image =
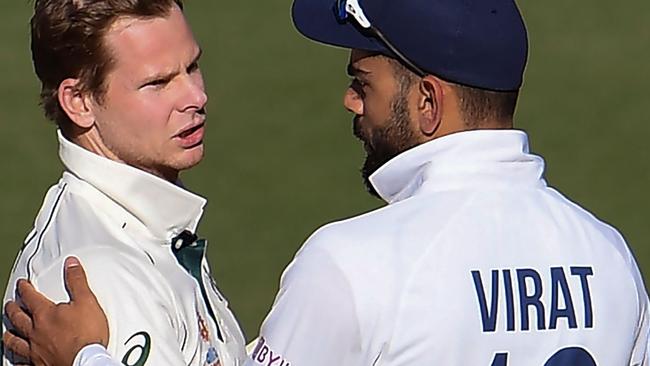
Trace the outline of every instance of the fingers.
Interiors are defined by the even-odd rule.
[[[20,279],[17,283],[18,294],[20,297],[20,299],[27,309],[29,313],[33,314],[36,312],[40,312],[43,308],[54,306],[54,303],[52,302],[34,288],[33,285],[26,280]]]
[[[5,306],[5,314],[8,318],[13,326],[14,329],[24,336],[29,337],[33,328],[33,323],[31,318],[15,301],[9,301]]]
[[[30,350],[29,345],[27,341],[13,334],[8,331],[5,331],[2,337],[2,339],[5,348],[21,358],[28,360],[30,355]]]
[[[94,296],[89,287],[85,271],[76,257],[69,257],[65,259],[64,270],[64,274],[66,290],[68,293],[71,302],[82,300],[94,299]]]

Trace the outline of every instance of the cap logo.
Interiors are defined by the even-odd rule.
[[[384,44],[404,65],[420,76],[427,75],[424,71],[401,52],[387,39],[379,29],[371,24],[357,0],[336,0],[334,7],[335,15],[340,24],[348,20],[348,15],[352,15],[352,16],[360,27]]]
[[[365,15],[362,9],[357,0],[336,0],[335,8],[337,17],[339,21],[346,21],[348,14],[353,16],[359,25],[363,28],[367,29],[371,27],[371,23]]]

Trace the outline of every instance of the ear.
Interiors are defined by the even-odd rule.
[[[431,75],[427,75],[421,79],[419,85],[418,102],[419,126],[421,133],[429,137],[432,137],[441,124],[443,112],[442,110],[443,104],[443,90],[441,80],[436,77]]]
[[[86,129],[92,127],[95,121],[95,117],[92,111],[91,104],[91,98],[83,93],[81,91],[79,87],[79,79],[65,79],[60,83],[58,90],[58,100],[60,105],[74,124],[81,128]]]

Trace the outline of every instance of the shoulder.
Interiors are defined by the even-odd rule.
[[[171,333],[174,340],[176,336],[175,330],[182,320],[177,310],[178,304],[172,288],[163,275],[147,261],[123,251],[117,251],[108,246],[98,245],[92,248],[85,248],[69,254],[78,257],[87,275],[88,284],[108,318],[111,335],[115,334],[123,342],[132,334],[140,329],[149,330],[150,334],[157,335]],[[49,267],[34,278],[33,282],[36,287],[56,303],[69,301],[63,278],[63,267],[64,255],[51,263]]]
[[[614,251],[627,266],[632,269],[637,270],[637,265],[633,255],[623,235],[612,225],[602,220],[591,212],[569,199],[555,189],[549,188],[547,191],[549,195],[555,202],[559,209],[567,212],[563,214],[555,212],[555,217],[564,218],[565,225],[569,225],[575,230],[581,230],[592,236],[593,240],[591,242],[595,251],[601,247]]]
[[[27,265],[33,273],[44,271],[54,263],[62,264],[63,256],[80,252],[86,253],[90,262],[96,256],[101,260],[95,265],[102,266],[101,259],[108,263],[115,258],[146,258],[145,253],[137,250],[135,239],[124,228],[127,217],[127,212],[90,185],[65,172],[63,177],[58,184],[50,188],[36,220],[32,234],[25,252],[29,259]]]
[[[60,242],[65,242],[68,237],[72,240],[82,240],[88,237],[99,237],[106,236],[106,222],[103,218],[107,199],[98,191],[91,186],[68,173],[64,173],[63,178],[48,190],[42,206],[36,218],[34,225],[39,241],[56,238]]]
[[[425,197],[389,205],[358,216],[328,224],[316,230],[305,242],[283,274],[283,283],[299,279],[303,281],[308,277],[319,279],[336,278],[347,284],[357,303],[365,309],[369,308],[378,309],[380,304],[390,305],[390,297],[397,298],[410,274],[417,269],[414,265],[428,247],[437,243],[448,227],[454,223],[464,210],[463,205],[445,205],[454,209],[445,210],[433,204],[436,198]],[[468,199],[460,195],[446,196],[446,199],[464,202]]]
[[[589,252],[591,256],[600,258],[602,263],[606,263],[606,268],[611,269],[610,282],[614,275],[618,275],[619,288],[627,284],[633,285],[636,291],[638,308],[645,306],[648,300],[647,294],[642,276],[634,255],[624,237],[614,226],[602,220],[591,212],[569,199],[555,189],[550,188],[546,191],[558,208],[553,212],[556,219],[571,230],[589,239]]]
[[[394,255],[398,254],[404,256],[415,255],[425,247],[433,244],[444,235],[447,228],[456,224],[460,225],[465,212],[471,209],[472,195],[462,192],[444,192],[444,193],[415,196],[406,200],[388,205],[357,216],[327,224],[317,229],[306,241],[298,253],[298,257],[304,252],[313,249],[329,253],[332,259],[344,267],[362,265],[383,267],[387,261],[394,262],[400,260]]]
[[[130,260],[146,258],[145,253],[138,253],[132,239],[121,229],[119,216],[110,211],[105,211],[102,206],[97,204],[101,199],[91,199],[84,191],[93,192],[93,188],[67,173],[62,179],[48,190],[42,206],[35,220],[34,226],[27,239],[16,263],[15,274],[25,276],[31,279],[52,276],[51,271],[57,272],[53,279],[62,280],[60,270],[65,256],[83,254],[89,262],[94,261],[92,268],[110,266],[118,269],[121,263],[126,263]],[[98,191],[90,194],[99,195]],[[112,273],[108,270],[104,275]],[[120,245],[122,243],[130,245]]]
[[[67,301],[67,295],[65,291],[63,279],[63,263],[66,257],[70,255],[76,256],[82,264],[86,273],[90,287],[100,299],[105,298],[111,302],[115,299],[137,296],[143,298],[160,297],[168,292],[164,285],[162,277],[154,267],[146,260],[146,256],[139,254],[135,256],[135,251],[119,250],[113,246],[96,243],[91,247],[86,247],[70,252],[51,261],[48,266],[35,274],[33,281],[36,287],[43,291],[55,301]]]
[[[100,298],[106,292],[112,299],[137,294],[167,293],[163,276],[154,266],[149,256],[138,246],[135,238],[121,228],[125,211],[88,183],[69,173],[65,173],[58,184],[50,188],[41,211],[38,216],[32,241],[26,249],[24,256],[29,259],[22,265],[29,267],[30,276],[41,289],[59,301],[67,300],[63,285],[63,262],[67,256],[74,255],[80,259],[87,273],[89,282]]]
[[[146,261],[122,251],[117,251],[110,247],[100,245],[91,249],[87,248],[71,253],[79,258],[86,272],[89,286],[96,297],[108,321],[110,336],[108,349],[110,353],[124,359],[128,359],[133,349],[140,349],[144,352],[139,357],[150,358],[148,364],[180,364],[184,362],[182,351],[188,336],[188,323],[194,313],[186,311],[185,305],[177,302],[171,287],[162,274]],[[63,256],[33,281],[36,287],[56,302],[68,301],[63,278]],[[186,303],[191,304],[195,299],[188,295]]]
[[[594,229],[598,231],[610,242],[625,246],[625,242],[622,236],[617,229],[602,220],[585,208],[573,201],[563,194],[554,188],[549,187],[544,191],[549,203],[547,209],[553,213],[559,216],[572,218],[572,224]]]

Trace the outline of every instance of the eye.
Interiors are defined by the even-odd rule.
[[[169,83],[169,79],[165,78],[159,78],[161,79],[156,79],[148,82],[143,85],[142,87],[148,87],[161,88],[165,86]]]
[[[360,97],[364,98],[365,96],[365,91],[364,89],[368,86],[367,82],[364,82],[364,81],[357,78],[353,78],[351,81],[349,88],[353,89]]]
[[[363,80],[358,78],[354,78],[352,82],[352,83],[356,84],[361,87],[364,88],[369,84],[367,82]]]
[[[199,70],[199,66],[198,62],[194,62],[188,66],[187,69],[187,73],[193,73]]]

